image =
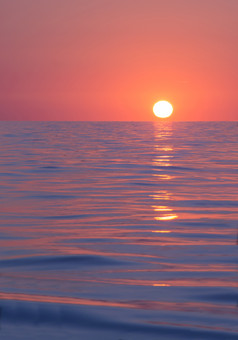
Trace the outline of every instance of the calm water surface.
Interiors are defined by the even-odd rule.
[[[14,123],[2,122],[0,126],[0,304],[0,339],[103,339],[107,340],[182,339],[238,339],[237,239],[238,147],[238,126],[236,122],[223,123]]]

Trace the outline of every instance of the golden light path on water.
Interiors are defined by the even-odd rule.
[[[154,174],[154,176],[158,178],[159,182],[161,180],[168,181],[168,182],[174,178],[168,173],[166,173],[166,167],[170,167],[172,165],[173,155],[173,146],[166,142],[167,138],[172,135],[172,129],[166,127],[161,129],[158,126],[158,130],[156,130],[155,139],[156,142],[155,147],[155,151],[156,155],[153,163],[155,167],[159,169],[163,169],[165,173],[161,174]],[[153,205],[152,207],[157,214],[160,213],[159,216],[155,216],[154,219],[158,221],[170,221],[178,218],[178,215],[174,213],[172,208],[168,206]],[[160,190],[155,194],[150,196],[154,198],[154,200],[165,201],[169,201],[173,199],[171,193],[166,190]],[[168,106],[166,101],[165,105],[171,115],[173,110],[169,104]],[[166,231],[160,230],[162,231],[158,230],[154,232],[161,233],[171,233],[170,229]],[[161,107],[161,101],[160,103],[157,107]]]

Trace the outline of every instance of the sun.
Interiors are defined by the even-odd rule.
[[[156,116],[160,118],[167,118],[172,115],[173,111],[173,106],[167,101],[159,101],[153,105],[153,111],[155,115]]]

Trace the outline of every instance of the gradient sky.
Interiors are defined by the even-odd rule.
[[[161,99],[169,100],[174,105],[174,113],[171,119],[176,121],[209,120],[238,120],[238,33],[237,24],[238,0],[39,0],[0,0],[0,42],[1,46],[0,63],[0,120],[111,120],[148,121],[156,119],[152,112],[153,103]]]

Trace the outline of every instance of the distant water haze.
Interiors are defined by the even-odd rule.
[[[182,339],[237,339],[237,212],[238,168],[237,153],[238,125],[234,122],[171,123],[173,122],[93,122],[2,122],[0,126],[0,255],[0,337],[4,340],[29,339],[103,339],[107,340]]]

